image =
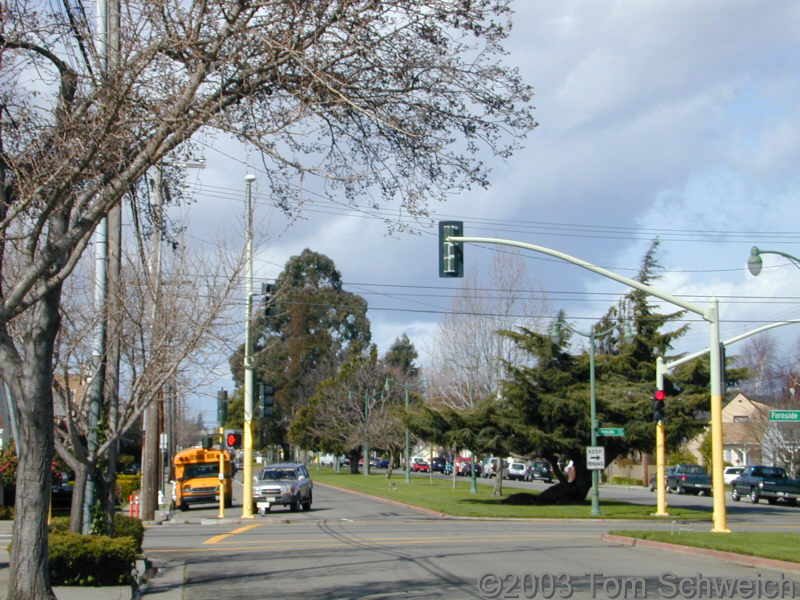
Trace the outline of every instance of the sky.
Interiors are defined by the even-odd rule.
[[[534,113],[539,124],[515,155],[503,161],[485,157],[493,169],[490,189],[473,191],[431,207],[431,221],[421,222],[413,233],[388,234],[382,218],[393,211],[359,211],[309,195],[299,219],[290,222],[270,202],[256,156],[246,148],[204,139],[207,168],[189,175],[190,190],[196,201],[188,211],[188,239],[204,240],[221,227],[241,233],[245,207],[245,174],[252,171],[258,246],[255,259],[255,280],[275,279],[288,259],[307,247],[331,257],[342,274],[345,288],[368,300],[373,337],[382,354],[404,332],[419,350],[424,368],[427,347],[461,280],[438,278],[436,220],[464,220],[465,235],[511,239],[552,248],[631,278],[636,276],[644,252],[656,236],[662,241],[657,257],[664,269],[655,287],[705,308],[713,296],[719,298],[722,340],[773,322],[800,318],[800,268],[779,255],[763,255],[764,271],[754,278],[745,267],[752,246],[800,256],[800,3],[769,1],[569,1],[524,0],[516,2],[507,59],[534,88]],[[547,294],[553,313],[563,308],[572,324],[587,329],[628,291],[623,285],[560,260],[535,253],[523,253],[530,275]],[[219,379],[190,399],[209,424],[215,421],[214,389],[233,386],[224,364]],[[674,350],[693,353],[709,345],[709,325],[690,314],[691,329]],[[772,330],[783,362],[795,365],[800,328],[793,325]],[[484,278],[492,248],[470,245],[465,250],[466,268]]]

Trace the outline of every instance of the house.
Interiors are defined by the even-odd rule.
[[[769,422],[769,411],[777,408],[775,400],[769,397],[738,393],[723,407],[722,413],[723,435],[723,460],[727,463],[734,465],[760,464],[766,462],[772,462],[771,458],[766,456],[773,453],[765,450],[764,442],[770,427]]]
[[[723,461],[730,465],[775,464],[785,466],[791,469],[794,461],[790,456],[786,455],[785,449],[794,443],[790,440],[800,439],[789,427],[789,423],[770,423],[769,414],[771,410],[785,408],[782,403],[771,397],[739,392],[724,405],[722,411],[723,447]],[[708,426],[704,432],[687,443],[685,449],[695,455],[698,463],[703,463],[700,447],[709,430]]]

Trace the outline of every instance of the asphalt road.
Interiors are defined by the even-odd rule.
[[[197,509],[177,515],[176,522],[148,528],[145,538],[145,554],[157,564],[183,574],[183,598],[194,600],[226,598],[355,599],[424,598],[439,599],[480,598],[661,598],[703,597],[704,586],[745,585],[744,595],[731,592],[723,597],[747,597],[747,581],[762,585],[762,597],[792,597],[800,594],[800,572],[787,575],[766,569],[757,569],[707,557],[611,544],[601,540],[601,534],[612,528],[661,527],[674,530],[677,540],[685,528],[710,529],[710,521],[693,524],[586,520],[489,520],[440,518],[399,505],[316,485],[312,511],[295,513],[277,508],[267,516],[240,520],[241,507],[229,509],[230,520],[218,521],[215,508]],[[739,504],[728,519],[733,530],[798,530],[800,509]],[[602,486],[603,498],[618,494],[632,501],[654,501],[654,495],[643,489]],[[710,498],[669,496],[674,499],[710,506]],[[774,585],[791,586],[791,595],[770,596]]]

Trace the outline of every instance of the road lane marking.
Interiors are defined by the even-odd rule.
[[[348,546],[359,546],[363,549],[373,549],[385,546],[430,545],[456,542],[461,544],[481,542],[488,543],[517,543],[558,538],[564,538],[561,534],[517,534],[458,537],[455,541],[452,536],[420,537],[380,537],[358,538],[337,540],[328,538],[290,539],[271,540],[258,543],[246,542],[229,542],[213,549],[187,548],[146,548],[145,553],[172,553],[236,549],[240,551],[253,550],[302,549],[307,546],[312,549]],[[230,536],[252,528],[259,525],[253,525],[208,539],[204,544],[215,544]],[[592,539],[602,544],[596,535],[570,535],[568,541],[572,542],[576,539]]]
[[[257,524],[251,524],[237,529],[227,533],[214,536],[210,538],[202,543],[208,545],[216,544],[225,539],[229,537],[237,534],[242,533],[255,528],[263,526],[263,524],[259,523]]]

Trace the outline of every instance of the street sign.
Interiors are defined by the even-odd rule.
[[[800,421],[800,410],[769,410],[769,421]]]
[[[592,470],[601,470],[605,468],[605,448],[602,446],[586,446],[587,465],[587,469]]]
[[[597,428],[597,435],[602,436],[625,436],[625,428],[607,427],[605,428]]]

